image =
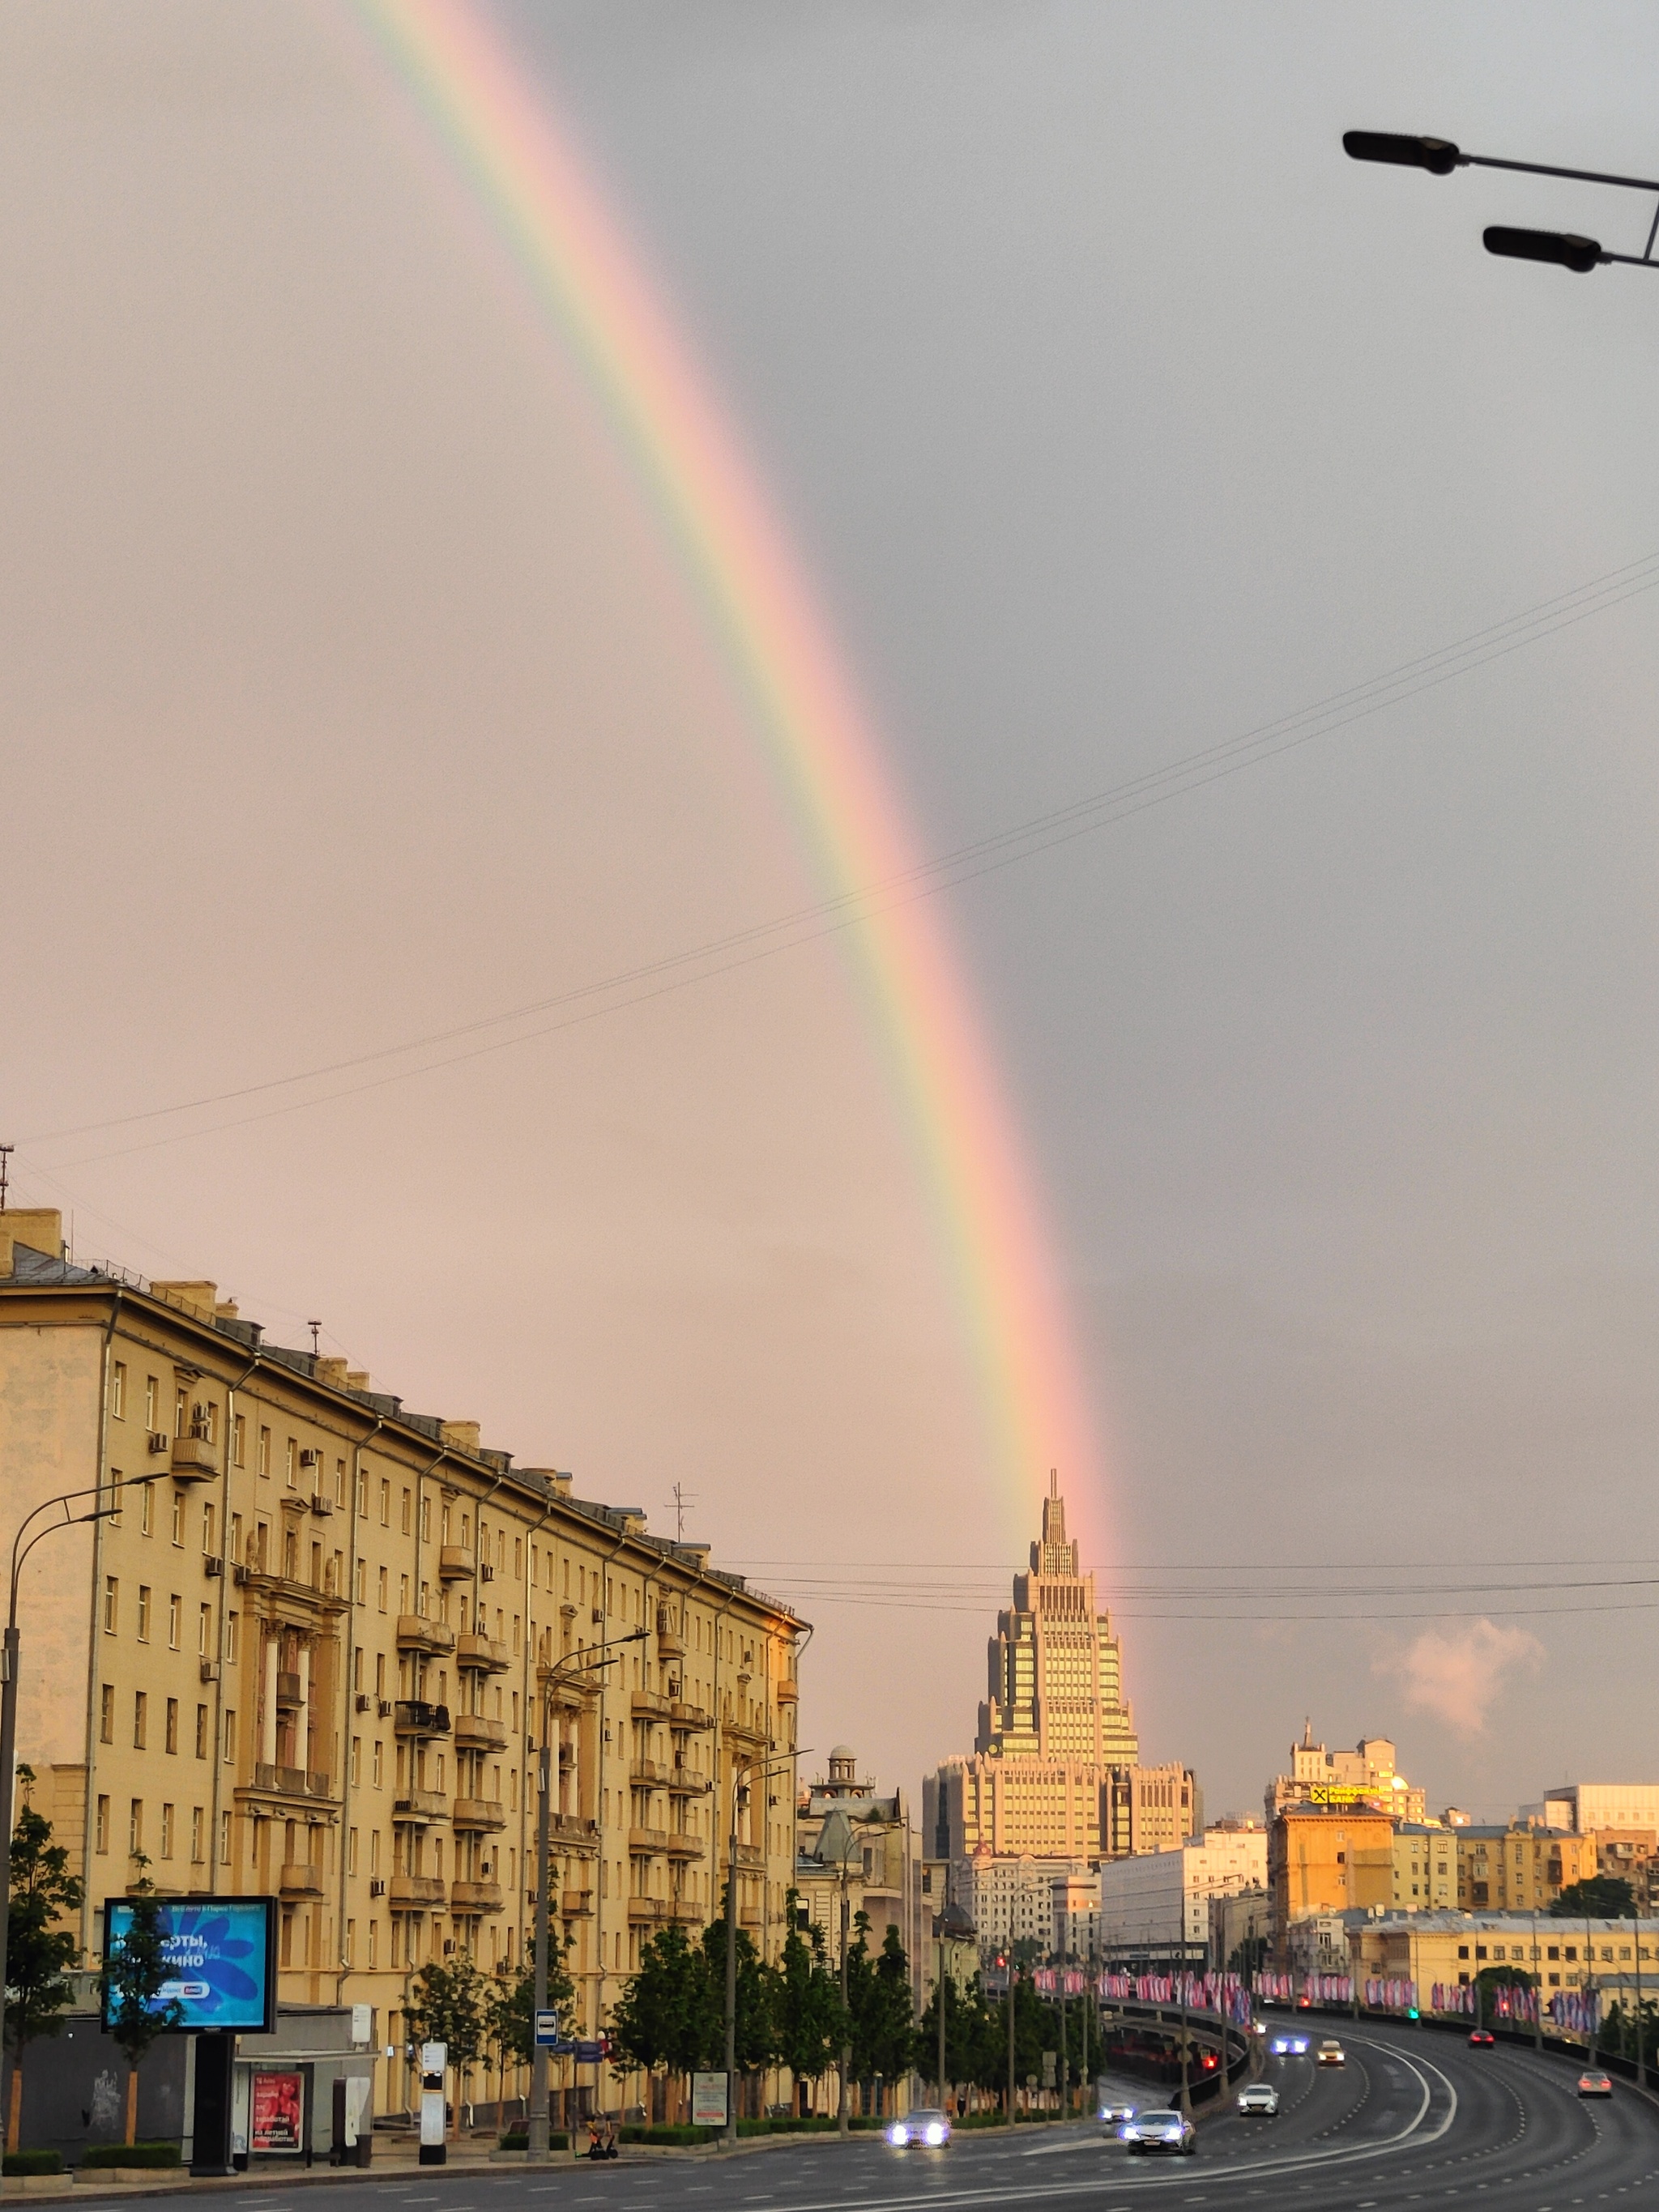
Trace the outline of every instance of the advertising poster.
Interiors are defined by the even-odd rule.
[[[298,2071],[254,2071],[252,2082],[250,2148],[253,2153],[297,2153],[302,2149],[302,2080]]]
[[[692,2091],[692,2122],[694,2125],[724,2127],[727,2122],[727,2075],[723,2072],[694,2072]]]
[[[262,1897],[161,1900],[164,1955],[172,1971],[155,2002],[156,2010],[174,2001],[182,2010],[183,2030],[269,2032],[274,2027],[273,1899]],[[125,1899],[111,1899],[106,1905],[105,1956],[118,1953],[131,1917],[131,1905]]]

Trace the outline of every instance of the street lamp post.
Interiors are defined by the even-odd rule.
[[[8,1617],[0,1647],[0,1993],[6,1988],[9,1896],[9,1855],[13,1824],[18,1685],[20,1672],[20,1640],[17,1615],[21,1569],[28,1553],[44,1535],[63,1528],[107,1517],[117,1510],[116,1505],[96,1504],[87,1512],[71,1512],[68,1509],[80,1498],[100,1498],[104,1490],[117,1490],[126,1486],[117,1480],[103,1486],[74,1491],[43,1502],[22,1520],[15,1535],[10,1564]],[[62,1509],[62,1517],[36,1529],[24,1540],[32,1523],[55,1508]]]
[[[1343,146],[1349,157],[1362,161],[1419,168],[1440,176],[1461,167],[1482,167],[1659,193],[1659,180],[1471,155],[1448,140],[1402,134],[1352,131],[1344,133]],[[1504,226],[1487,227],[1482,237],[1486,250],[1496,256],[1548,263],[1584,274],[1601,264],[1615,264],[1659,270],[1653,251],[1659,236],[1659,204],[1657,200],[1644,251],[1640,256],[1605,251],[1598,240],[1581,235]]]
[[[551,1758],[551,1708],[553,1690],[562,1676],[615,1663],[613,1659],[600,1659],[598,1655],[612,1647],[643,1641],[649,1632],[643,1627],[619,1638],[607,1639],[564,1656],[550,1668],[543,1687],[538,1780],[540,1796],[538,1822],[536,1902],[532,2011],[538,2015],[547,2008],[550,1963],[550,1803],[554,1778]],[[532,2087],[527,2130],[527,2156],[531,2160],[545,2160],[550,2153],[549,2051],[534,2035],[536,2022],[532,2017]]]
[[[738,2141],[733,2087],[736,2069],[737,1911],[738,1815],[742,1791],[740,1778],[752,1774],[761,1776],[791,1766],[806,1747],[793,1747],[786,1756],[769,1759],[765,1751],[732,1765],[726,1905],[726,1952],[725,2056],[727,2106],[724,2141],[732,2145]],[[842,1997],[846,1996],[845,1934],[843,1928]],[[842,2099],[845,2111],[845,2087],[843,2079]]]

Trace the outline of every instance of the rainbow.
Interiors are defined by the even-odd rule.
[[[844,898],[908,876],[920,860],[891,773],[793,554],[685,343],[590,179],[543,83],[534,82],[474,0],[357,0],[358,20],[509,249],[549,325],[577,362],[655,507],[716,637],[826,892]],[[939,909],[923,900],[866,912],[853,933],[880,1036],[919,1147],[983,1401],[992,1465],[1011,1512],[1010,1537],[1030,1534],[1050,1466],[1062,1468],[1087,1538],[1098,1495],[1097,1445],[1053,1245],[994,1060]]]

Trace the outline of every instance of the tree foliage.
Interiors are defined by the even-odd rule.
[[[414,1977],[404,2007],[410,2037],[416,2043],[435,2042],[446,2045],[448,2064],[456,2069],[477,2063],[491,2034],[492,1990],[470,1957],[462,1954],[451,1964],[431,1960]]]
[[[4,2033],[20,2063],[23,2047],[36,2038],[58,2034],[74,1990],[65,1977],[81,1955],[78,1936],[61,1922],[82,1910],[83,1884],[68,1871],[69,1853],[52,1841],[52,1825],[33,1810],[26,1798],[10,1842],[8,1856],[9,1910]],[[35,1778],[27,1765],[19,1765],[16,1773],[26,1791]]]
[[[1636,1903],[1632,1885],[1621,1877],[1596,1875],[1566,1887],[1548,1907],[1549,1917],[1562,1918],[1630,1918],[1635,1915]]]
[[[534,2056],[534,1962],[527,1961],[515,1970],[504,1964],[497,1970],[484,2000],[485,2039],[503,2065],[530,2065]],[[573,1939],[550,1939],[547,1993],[548,2005],[567,2022],[574,1985],[564,1963]]]
[[[138,1851],[131,1855],[139,1879],[128,1888],[131,1917],[118,1945],[106,1952],[98,1982],[107,2030],[128,2061],[129,2072],[126,2102],[125,2141],[136,2141],[137,2103],[137,2068],[157,2036],[180,2027],[185,2012],[179,1999],[161,1995],[173,1972],[165,1957],[161,1902],[147,1875],[149,1859]]]

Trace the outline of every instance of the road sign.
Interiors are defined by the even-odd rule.
[[[557,2011],[550,2009],[536,2012],[534,2018],[534,2040],[537,2046],[551,2050],[556,2049],[559,2042],[559,2023]]]
[[[575,2045],[574,2055],[578,2064],[600,2064],[604,2056],[604,2046],[599,2040],[578,2040]]]

